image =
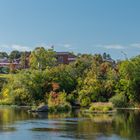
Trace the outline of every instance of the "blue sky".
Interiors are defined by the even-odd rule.
[[[78,53],[101,53],[105,52],[110,53],[113,58],[117,59],[124,58],[124,56],[122,52],[126,53],[128,57],[132,57],[136,55],[140,54],[140,4],[140,0],[0,0],[0,51],[10,51],[14,49],[23,50],[31,50],[38,46],[43,46],[47,48],[54,44],[55,51],[72,51]]]

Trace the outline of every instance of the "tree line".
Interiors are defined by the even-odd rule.
[[[16,73],[8,77],[7,80],[3,86],[1,86],[1,90],[0,103],[3,104],[31,105],[38,105],[42,103],[47,104],[52,110],[57,108],[58,110],[71,108],[72,106],[89,107],[92,103],[97,102],[112,102],[115,107],[130,107],[138,106],[140,102],[140,55],[127,60],[114,61],[109,54],[104,53],[103,55],[99,54],[83,54],[77,55],[77,60],[67,65],[61,64],[58,65],[56,62],[55,52],[51,49],[46,49],[40,46],[31,52],[29,64],[31,68],[17,71]]]

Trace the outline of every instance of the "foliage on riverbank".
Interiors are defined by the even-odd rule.
[[[92,103],[89,109],[89,112],[94,112],[92,113],[96,112],[96,113],[100,112],[104,112],[104,113],[113,111],[114,107],[113,107],[112,103],[103,103],[100,102],[96,103]]]
[[[66,96],[67,96],[65,92],[63,92],[57,93],[54,92],[50,93],[48,100],[48,104],[49,112],[65,112],[70,111],[72,107],[71,107],[70,103],[66,101]]]
[[[77,56],[77,61],[73,62],[68,65],[59,64],[59,65],[55,63],[54,53],[52,52],[38,47],[37,50],[41,49],[42,56],[34,51],[31,55],[31,61],[30,65],[31,69],[20,70],[16,74],[12,75],[8,75],[7,81],[3,84],[1,82],[1,87],[0,104],[5,104],[28,105],[39,105],[40,103],[44,103],[48,105],[53,110],[57,108],[57,110],[66,110],[71,108],[71,106],[90,107],[92,103],[99,102],[106,102],[110,101],[117,107],[124,107],[133,106],[140,103],[140,93],[139,95],[140,87],[140,56],[136,56],[136,57],[129,60],[115,62],[109,55],[105,53],[102,55],[98,54],[92,55],[85,54]],[[91,111],[95,109],[94,107],[91,107]],[[41,65],[37,66],[38,62]],[[54,99],[54,94],[56,96]],[[47,51],[47,53],[43,52]]]

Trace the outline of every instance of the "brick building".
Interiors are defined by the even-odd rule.
[[[29,67],[29,65],[30,53],[26,53],[24,62],[21,62],[21,58],[17,59],[16,59],[11,63],[9,59],[8,58],[0,59],[0,68],[3,67],[8,67],[13,70],[20,69],[28,69]],[[67,52],[56,52],[56,57],[58,65],[59,64],[69,64],[69,63],[74,61],[76,60],[76,56],[74,54]]]
[[[76,60],[76,56],[71,53],[67,52],[56,52],[56,56],[58,64],[70,64],[68,63],[72,62]]]

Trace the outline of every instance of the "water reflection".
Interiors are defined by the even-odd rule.
[[[26,111],[25,112],[26,108],[21,108],[23,109],[12,107],[0,107],[0,125],[7,125],[15,122],[16,121],[26,120],[30,118],[31,117]]]
[[[122,110],[118,111],[114,114],[84,114],[80,112],[61,113],[57,114],[43,113],[28,113],[26,108],[9,108],[5,107],[5,108],[1,107],[0,110],[0,139],[6,140],[10,140],[12,139],[17,140],[21,140],[26,138],[26,137],[31,140],[38,140],[36,139],[44,140],[49,139],[55,140],[56,138],[61,140],[74,139],[86,139],[99,140],[112,139],[110,140],[119,139],[128,139],[139,140],[140,138],[140,111],[137,110],[133,111]]]
[[[16,131],[16,128],[14,127],[1,127],[0,130],[0,132],[9,132]]]

